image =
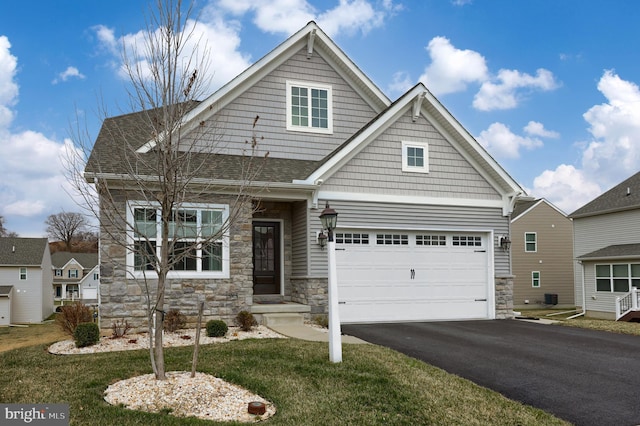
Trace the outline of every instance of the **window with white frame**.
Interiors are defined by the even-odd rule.
[[[171,252],[167,254],[171,267],[169,276],[179,274],[180,277],[198,277],[229,278],[228,235],[220,232],[228,216],[228,206],[218,205],[205,205],[189,204],[172,212],[169,225],[170,247]],[[153,274],[156,269],[154,262],[163,255],[160,251],[161,243],[161,212],[159,208],[133,204],[129,210],[134,228],[131,233],[132,247],[127,262],[137,276],[147,271]]]
[[[93,280],[96,281],[99,279],[99,273],[95,272],[93,275]]]
[[[19,270],[19,279],[22,280],[27,280],[27,268],[25,267],[21,267]]]
[[[425,142],[416,142],[402,141],[402,171],[408,172],[429,173],[428,154],[428,144]]]
[[[463,246],[482,247],[482,236],[454,235],[452,238],[452,246]]]
[[[640,287],[640,264],[599,264],[595,266],[596,270],[596,290],[599,292],[629,292],[631,287]]]
[[[446,235],[416,235],[416,246],[446,246]]]
[[[369,234],[361,233],[335,233],[335,240],[337,244],[357,244],[364,245],[369,244]]]
[[[68,278],[78,278],[78,269],[69,269],[68,272]]]
[[[540,286],[540,272],[538,271],[532,271],[531,275],[532,279],[532,287],[535,288],[539,288]]]
[[[62,277],[63,275],[63,270],[61,269],[55,269],[55,276],[58,277]]]
[[[332,108],[332,87],[328,85],[291,81],[287,81],[286,85],[287,95],[286,102],[287,114],[287,130],[313,132],[331,134],[333,131]]]
[[[537,252],[537,234],[534,232],[526,232],[525,235],[525,252]]]

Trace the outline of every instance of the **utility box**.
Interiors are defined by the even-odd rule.
[[[557,294],[545,293],[544,295],[545,301],[545,305],[557,305],[558,303],[558,296]]]

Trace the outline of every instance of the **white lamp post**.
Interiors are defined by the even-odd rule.
[[[336,227],[338,214],[335,210],[330,208],[328,201],[320,216],[323,228],[328,230],[328,304],[329,326],[329,357],[331,362],[338,363],[342,361],[341,337],[341,330],[338,307],[338,299],[337,278],[335,254],[335,244],[333,231]]]

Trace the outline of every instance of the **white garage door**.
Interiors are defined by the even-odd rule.
[[[489,293],[487,234],[464,232],[423,232],[355,231],[336,233],[336,255],[340,320],[344,323],[399,321],[482,319],[490,318]]]

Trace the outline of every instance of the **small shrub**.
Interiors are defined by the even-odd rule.
[[[63,332],[73,336],[77,326],[81,323],[92,322],[93,317],[91,308],[79,302],[68,305],[60,306],[60,312],[56,317],[56,322]]]
[[[258,325],[258,324],[254,317],[250,312],[246,311],[240,311],[235,318],[235,322],[238,327],[243,331],[251,331],[252,327]]]
[[[170,309],[166,314],[164,318],[164,330],[168,332],[174,332],[182,328],[186,325],[186,317],[177,309]]]
[[[328,316],[326,315],[319,315],[315,317],[314,318],[314,323],[319,326],[324,328],[328,328]]]
[[[100,338],[100,331],[99,327],[96,323],[90,322],[85,322],[78,324],[74,332],[74,338],[76,347],[80,348],[93,345],[99,342]]]
[[[224,321],[220,320],[209,320],[206,324],[206,331],[208,337],[221,337],[225,336],[228,330],[228,326]]]
[[[123,338],[131,329],[132,328],[130,324],[126,320],[122,319],[123,320],[116,321],[112,323],[112,339],[121,338]]]

